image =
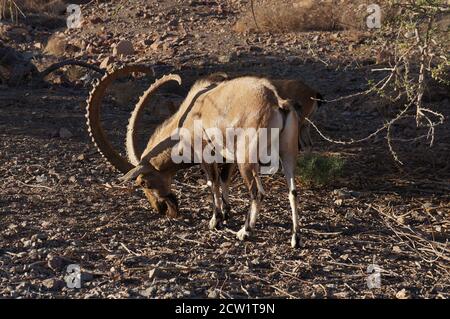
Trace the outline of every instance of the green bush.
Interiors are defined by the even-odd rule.
[[[305,155],[300,157],[297,163],[297,175],[301,178],[304,183],[312,185],[322,186],[329,183],[336,178],[342,175],[345,160],[338,156],[331,155],[327,156],[313,154]]]

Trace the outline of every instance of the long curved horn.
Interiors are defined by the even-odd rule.
[[[126,173],[135,167],[127,159],[123,157],[116,151],[108,140],[100,121],[100,114],[102,98],[105,94],[107,88],[112,82],[118,78],[130,75],[132,73],[142,73],[154,75],[154,71],[151,67],[143,65],[128,65],[113,71],[107,74],[96,84],[91,92],[87,101],[86,115],[88,131],[99,151],[106,159],[110,163],[118,170],[123,173]]]
[[[141,154],[138,154],[137,145],[137,131],[136,126],[142,114],[145,105],[147,105],[150,98],[155,91],[164,84],[170,81],[175,81],[181,86],[181,76],[174,74],[170,74],[164,76],[153,83],[145,92],[141,97],[139,101],[136,105],[132,113],[127,127],[126,142],[126,149],[128,158],[131,163],[136,167],[140,162],[140,158]]]
[[[124,181],[126,181],[135,180],[139,175],[148,173],[152,171],[152,169],[150,165],[137,165],[135,168],[131,169],[128,173],[123,176],[119,178],[119,180]]]

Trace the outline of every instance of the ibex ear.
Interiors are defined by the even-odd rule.
[[[139,175],[144,174],[151,172],[151,167],[149,166],[140,164],[131,170],[125,175],[123,176],[118,179],[124,182],[126,181],[135,180]]]
[[[312,149],[313,145],[312,140],[310,134],[310,126],[308,122],[307,124],[302,127],[299,136],[299,142],[300,150],[306,153],[310,153]]]
[[[210,74],[206,79],[211,81],[214,82],[221,82],[229,79],[229,75],[223,72],[215,72],[217,73]]]

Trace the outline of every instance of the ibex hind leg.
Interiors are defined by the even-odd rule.
[[[211,190],[212,195],[213,209],[213,215],[209,223],[209,228],[212,230],[217,228],[221,223],[223,218],[222,215],[222,208],[223,204],[222,199],[220,192],[220,188],[219,173],[218,168],[216,163],[210,164],[203,163],[202,167],[207,177],[207,183]]]
[[[244,240],[250,237],[251,233],[254,229],[259,212],[262,200],[264,195],[264,190],[261,181],[259,177],[259,166],[256,164],[239,164],[239,170],[243,178],[244,182],[248,189],[250,193],[251,199],[251,203],[250,208],[247,214],[244,226],[238,232],[236,237],[240,240]]]
[[[229,197],[229,186],[236,168],[236,164],[227,163],[222,166],[220,174],[220,182],[222,193],[222,214],[224,221],[228,220],[230,215],[231,207]]]
[[[298,146],[297,140],[298,138],[298,133],[297,118],[292,112],[287,118],[285,127],[280,136],[280,155],[285,177],[289,191],[289,196],[288,194],[292,216],[292,230],[291,245],[294,249],[300,246],[299,228],[299,220],[297,202],[298,204],[297,192],[295,182],[295,170],[297,162]]]

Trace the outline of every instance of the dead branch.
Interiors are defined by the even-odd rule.
[[[106,71],[96,66],[83,61],[79,61],[71,59],[70,60],[66,60],[59,62],[53,64],[41,72],[39,74],[40,79],[43,79],[51,73],[65,66],[70,65],[74,65],[79,66],[93,70],[103,75],[107,72]]]

